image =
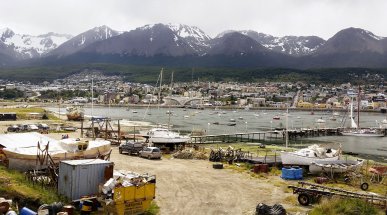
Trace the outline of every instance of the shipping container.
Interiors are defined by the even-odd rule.
[[[104,184],[107,180],[113,176],[112,171],[114,163],[112,162],[99,159],[86,159],[84,160],[75,160],[61,161],[59,167],[59,171],[58,190],[59,194],[63,195],[67,197],[72,200],[80,199],[81,197],[86,196],[97,195],[99,191],[99,185]]]

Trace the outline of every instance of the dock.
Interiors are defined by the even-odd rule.
[[[220,143],[218,142],[225,143],[248,142],[253,142],[263,140],[265,140],[266,134],[266,132],[246,132],[244,133],[237,133],[227,134],[211,135],[191,136],[191,143],[197,144],[204,143]]]
[[[253,132],[235,133],[225,134],[211,135],[191,136],[191,143],[197,144],[206,143],[226,143],[249,142],[257,142],[262,140],[279,139],[285,139],[285,129],[281,130],[275,130],[263,132]],[[340,136],[344,128],[338,127],[336,128],[315,128],[293,129],[287,131],[289,140],[295,140],[303,138],[307,138],[323,136]],[[378,131],[386,136],[387,134],[387,129],[376,128]]]

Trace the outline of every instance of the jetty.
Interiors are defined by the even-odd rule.
[[[275,130],[259,132],[253,132],[233,133],[223,134],[209,135],[191,136],[191,143],[197,144],[206,143],[226,143],[249,142],[257,142],[262,140],[281,139],[285,139],[286,129],[280,130]],[[341,126],[336,128],[313,128],[293,129],[287,131],[289,139],[294,140],[303,138],[307,138],[323,136],[340,136],[343,129]],[[387,129],[383,128],[377,128],[378,132],[382,133],[385,137],[387,134]]]

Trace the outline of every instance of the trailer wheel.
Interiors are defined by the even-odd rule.
[[[369,186],[369,184],[365,182],[361,184],[360,188],[365,191],[368,190]]]
[[[304,206],[308,206],[310,203],[310,196],[308,194],[302,193],[300,195],[299,193],[298,199],[299,203]]]

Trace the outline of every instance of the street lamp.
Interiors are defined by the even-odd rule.
[[[247,134],[247,121],[245,121],[245,131]]]

